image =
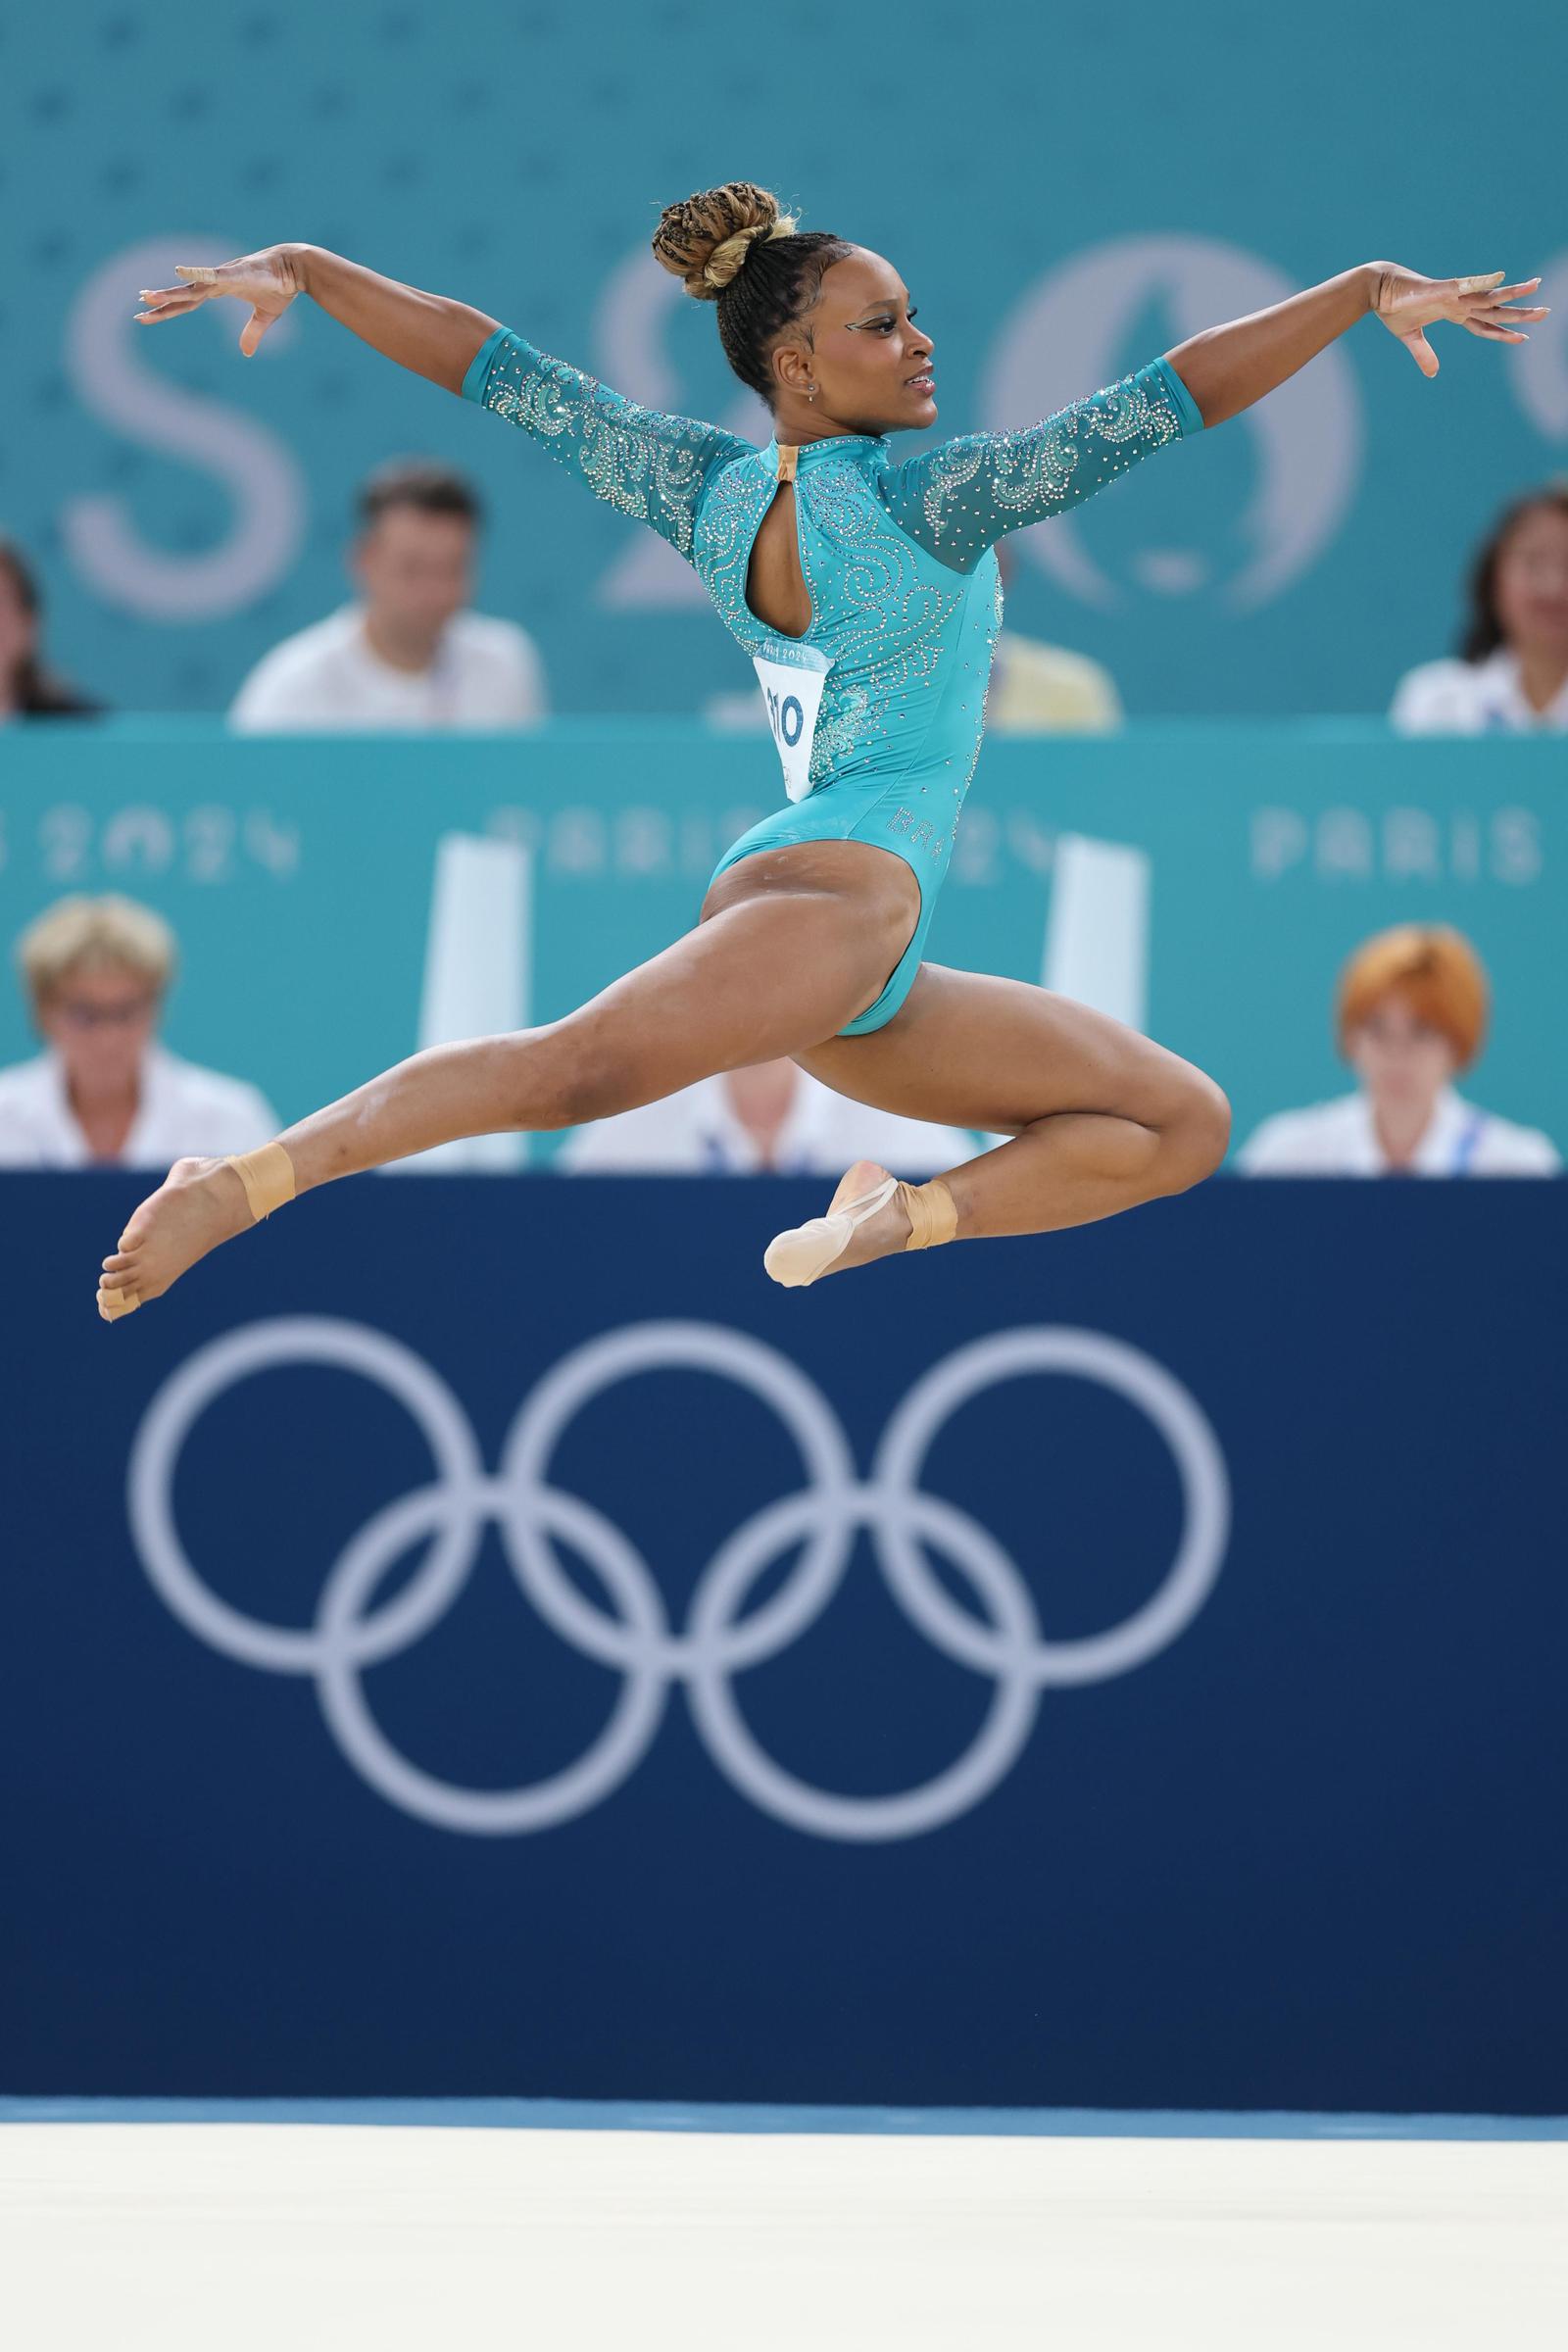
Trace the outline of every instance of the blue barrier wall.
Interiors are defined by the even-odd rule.
[[[1379,325],[1365,321],[1247,416],[1154,461],[1072,518],[1022,538],[1011,623],[1107,662],[1134,713],[1383,710],[1403,668],[1450,650],[1465,558],[1502,502],[1561,465],[1568,436],[1559,102],[1568,57],[1562,15],[1531,0],[1493,0],[1482,31],[1467,0],[1428,0],[1414,39],[1406,12],[1321,0],[1308,12],[1239,10],[1221,0],[1104,13],[1000,0],[973,17],[937,0],[904,0],[896,19],[799,0],[784,61],[769,30],[712,0],[672,0],[592,21],[549,0],[334,6],[328,19],[290,0],[220,10],[179,0],[23,11],[0,70],[0,153],[6,175],[0,515],[42,559],[60,658],[122,706],[220,710],[265,649],[340,602],[353,485],[378,461],[422,449],[471,468],[494,506],[482,602],[537,634],[560,709],[683,711],[741,677],[733,646],[669,550],[569,482],[523,439],[377,358],[304,305],[242,366],[235,305],[150,333],[131,324],[137,288],[280,238],[303,237],[478,306],[634,397],[766,440],[760,409],[724,367],[713,322],[649,256],[661,207],[737,174],[774,186],[803,216],[890,256],[936,341],[943,435],[1027,423],[1196,333],[1377,257],[1429,273],[1544,273],[1552,316],[1516,347],[1435,329],[1442,373],[1431,383]],[[1520,60],[1503,108],[1480,122],[1469,59]],[[1416,169],[1400,144],[1420,122]]]
[[[770,738],[724,737],[677,721],[560,721],[525,738],[235,740],[203,723],[31,730],[0,748],[0,940],[68,891],[123,890],[163,910],[179,936],[185,963],[167,1028],[175,1051],[262,1085],[285,1121],[296,1119],[415,1051],[436,840],[452,827],[519,839],[532,852],[530,1017],[556,1019],[690,926],[721,849],[783,797]],[[1109,739],[993,739],[986,744],[928,940],[934,960],[1039,982],[1054,907],[1057,841],[1069,831],[1137,849],[1147,859],[1148,1027],[1161,1042],[1212,1071],[1232,1099],[1239,1144],[1264,1115],[1348,1090],[1331,1024],[1340,962],[1373,931],[1399,920],[1453,922],[1472,939],[1491,970],[1496,1004],[1487,1054],[1463,1086],[1485,1107],[1568,1143],[1568,1057],[1558,1048],[1568,816],[1561,739],[1400,741],[1376,724],[1141,727]],[[0,1063],[35,1051],[21,991],[0,982]],[[259,957],[272,977],[266,993],[251,985]]]
[[[1568,2108],[1560,1999],[1565,1954],[1559,1311],[1568,1231],[1557,1186],[1212,1186],[1182,1200],[1058,1238],[952,1250],[783,1296],[760,1276],[760,1244],[815,1199],[788,1185],[530,1178],[338,1187],[212,1260],[167,1302],[110,1330],[92,1316],[92,1271],[139,1188],[116,1177],[0,1181],[8,1258],[7,1633],[0,1650],[1,2089],[17,2094],[509,2094],[881,2103],[1535,2112]]]

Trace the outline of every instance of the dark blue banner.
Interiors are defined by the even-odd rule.
[[[1559,1333],[1568,1194],[1554,1184],[1212,1185],[1198,1195],[1061,1237],[956,1249],[781,1294],[760,1273],[765,1240],[819,1205],[814,1186],[534,1178],[363,1180],[306,1200],[122,1326],[96,1320],[94,1270],[144,1183],[108,1177],[0,1181],[10,1269],[6,1639],[0,1653],[1,2090],[18,2094],[522,2096],[940,2105],[1551,2112],[1568,2108],[1560,1805],[1565,1771]]]

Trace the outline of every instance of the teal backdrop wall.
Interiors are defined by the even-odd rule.
[[[437,839],[455,830],[519,839],[531,852],[529,990],[534,1020],[556,1018],[690,926],[720,850],[781,797],[771,739],[723,738],[678,721],[560,720],[524,739],[233,739],[209,722],[35,727],[8,743],[0,772],[0,937],[9,945],[31,915],[69,891],[122,890],[169,915],[185,960],[166,1035],[179,1053],[260,1083],[289,1121],[415,1051]],[[1347,1089],[1332,1041],[1332,990],[1342,958],[1372,931],[1404,918],[1457,923],[1487,959],[1497,999],[1492,1043],[1465,1088],[1490,1109],[1546,1131],[1568,1149],[1568,1057],[1561,1049],[1568,811],[1558,742],[1407,741],[1360,723],[1280,725],[1133,727],[1119,739],[991,742],[985,749],[929,938],[933,959],[1039,982],[1060,836],[1068,831],[1141,851],[1149,861],[1148,1025],[1153,1036],[1211,1070],[1232,1096],[1238,1143],[1263,1115]],[[18,988],[0,984],[0,1063],[35,1051]]]
[[[0,517],[41,560],[60,661],[121,708],[219,710],[261,652],[339,602],[352,486],[373,463],[410,450],[441,453],[479,475],[494,512],[481,602],[536,633],[560,710],[684,712],[752,675],[669,551],[565,479],[518,435],[382,362],[305,305],[244,365],[234,305],[151,333],[131,326],[135,290],[190,261],[303,237],[477,304],[635,396],[767,435],[760,412],[723,368],[711,318],[652,263],[647,240],[663,203],[735,174],[771,183],[804,214],[894,258],[937,341],[944,434],[1031,420],[1198,330],[1384,255],[1430,273],[1544,271],[1554,316],[1516,348],[1438,330],[1442,373],[1432,382],[1369,320],[1247,416],[1138,470],[1083,513],[1022,541],[1010,621],[1108,663],[1134,714],[1381,711],[1401,669],[1449,649],[1464,559],[1501,502],[1564,465],[1568,421],[1568,235],[1560,196],[1568,19],[1530,0],[1400,9],[1331,0],[1289,13],[1222,0],[1103,10],[921,0],[861,12],[802,0],[781,19],[695,0],[581,10],[544,0],[337,0],[328,11],[288,1],[64,0],[0,25]]]

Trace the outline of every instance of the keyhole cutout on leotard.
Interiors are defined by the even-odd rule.
[[[753,542],[747,573],[746,602],[753,615],[780,636],[802,638],[809,632],[814,616],[800,555],[794,482],[782,478]]]

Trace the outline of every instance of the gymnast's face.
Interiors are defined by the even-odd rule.
[[[934,345],[911,312],[907,287],[890,262],[865,249],[858,248],[823,271],[819,301],[788,331],[772,357],[779,391],[776,415],[781,442],[838,434],[885,433],[928,427],[938,416],[930,367]],[[807,398],[809,386],[816,386],[815,400]]]

